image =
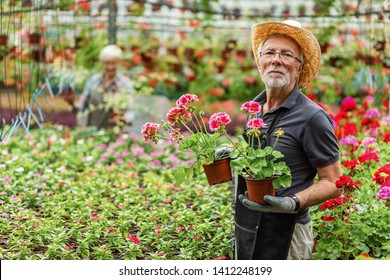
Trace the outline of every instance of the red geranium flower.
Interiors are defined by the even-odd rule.
[[[349,189],[350,190],[359,189],[359,185],[362,183],[359,181],[353,181],[351,177],[349,176],[345,176],[343,175],[339,177],[339,178],[336,182],[336,187],[339,188]]]
[[[136,245],[140,244],[140,240],[134,235],[131,235],[128,237],[129,239],[130,240]]]
[[[373,181],[374,181],[379,184],[381,184],[386,181],[390,178],[390,161],[379,168],[374,174],[374,176]]]
[[[342,165],[346,167],[347,167],[348,170],[353,171],[359,163],[360,162],[356,159],[352,159],[354,160],[346,160]]]
[[[380,160],[378,154],[374,152],[366,152],[358,158],[361,163],[371,163],[375,161],[375,162],[379,162]]]
[[[320,210],[324,210],[327,209],[332,210],[340,205],[341,205],[349,201],[348,197],[342,196],[344,197],[340,196],[339,197],[333,198],[326,201],[322,203],[321,207],[320,205]]]
[[[384,133],[383,138],[383,142],[387,143],[390,142],[390,132],[386,132],[388,133]]]

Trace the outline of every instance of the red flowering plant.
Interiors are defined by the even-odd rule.
[[[230,164],[236,174],[243,176],[246,179],[258,180],[273,179],[273,185],[275,189],[283,187],[289,187],[291,184],[291,173],[289,168],[284,161],[280,160],[285,156],[281,152],[275,149],[279,139],[285,132],[280,128],[275,132],[276,140],[273,146],[258,147],[258,143],[261,143],[261,129],[267,127],[267,126],[262,119],[257,117],[257,113],[261,112],[261,106],[258,102],[250,101],[243,104],[241,108],[249,114],[249,120],[247,123],[246,135],[247,139],[242,136],[238,136],[238,143],[234,145],[234,149],[231,155],[232,160]]]
[[[356,233],[353,228],[357,219],[358,207],[355,205],[356,201],[354,193],[357,190],[361,190],[359,186],[361,182],[353,179],[350,175],[341,175],[337,181],[336,179],[336,186],[342,191],[341,195],[323,202],[319,208],[322,212],[320,226],[315,230],[321,234],[321,238],[316,246],[316,251],[313,255],[314,259],[320,258],[341,259],[349,259],[353,255],[357,255],[361,252],[356,244],[360,244],[362,241],[363,235],[360,236],[360,231],[353,239],[351,235]],[[325,248],[330,244],[338,249],[333,252],[327,252]]]
[[[162,121],[162,125],[156,123],[148,122],[143,125],[141,133],[143,137],[144,141],[152,141],[157,144],[162,139],[169,140],[178,144],[179,151],[189,151],[193,153],[195,159],[194,163],[187,166],[181,166],[176,169],[174,173],[176,184],[180,184],[191,175],[196,178],[203,170],[203,165],[212,163],[217,160],[230,157],[229,152],[216,153],[217,148],[221,147],[225,142],[221,136],[225,136],[233,143],[226,131],[225,126],[231,122],[230,116],[224,112],[218,112],[209,117],[208,128],[204,119],[205,113],[195,107],[194,102],[200,101],[197,95],[187,93],[181,96],[176,102],[176,106],[170,109],[166,115],[166,120]]]

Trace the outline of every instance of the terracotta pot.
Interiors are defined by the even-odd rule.
[[[246,183],[248,194],[249,201],[250,200],[261,204],[266,204],[268,203],[263,200],[264,195],[270,195],[275,196],[275,190],[272,184],[273,179],[260,180],[256,180],[246,179]]]
[[[176,73],[180,73],[181,71],[181,65],[180,63],[176,63],[170,62],[169,64],[168,62],[168,66],[170,70],[171,71]]]
[[[42,34],[34,32],[34,33],[29,34],[29,43],[32,44],[39,44],[41,40]]]
[[[31,50],[30,57],[36,62],[42,62],[46,60],[46,48],[44,47],[40,48],[39,48]]]
[[[188,47],[184,49],[184,53],[185,57],[189,60],[192,60],[195,53],[195,50],[193,48],[189,47]]]
[[[209,185],[213,185],[231,181],[232,180],[232,176],[230,164],[231,159],[229,158],[225,158],[227,159],[223,159],[217,160],[210,164],[204,165],[203,166]]]
[[[4,34],[1,34],[0,37],[0,45],[5,46],[7,45],[8,39],[8,35]]]
[[[170,55],[177,55],[178,53],[178,48],[176,47],[169,47],[171,48],[167,48],[167,54]]]
[[[157,4],[153,5],[152,3],[152,11],[160,11],[161,10],[161,6]]]

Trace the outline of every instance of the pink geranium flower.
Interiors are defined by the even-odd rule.
[[[348,111],[356,110],[357,106],[355,98],[351,97],[347,97],[343,99],[341,105],[343,110]]]
[[[247,127],[253,129],[258,129],[265,128],[268,126],[264,123],[263,119],[259,118],[253,118],[248,122]]]
[[[230,123],[231,122],[231,118],[230,117],[227,113],[223,112],[219,112],[214,114],[210,117],[209,123],[210,129],[211,131],[215,131],[219,129],[222,126],[224,126]]]
[[[366,117],[369,118],[379,118],[380,116],[380,114],[378,110],[376,109],[368,109],[366,112]]]
[[[210,116],[207,127],[207,118],[202,110],[198,110],[194,103],[199,100],[198,96],[188,93],[181,96],[176,102],[176,107],[171,108],[166,115],[166,120],[160,125],[156,123],[145,123],[142,128],[141,132],[145,141],[150,140],[157,143],[159,139],[169,140],[179,145],[179,150],[184,152],[191,151],[195,159],[194,163],[188,166],[178,167],[175,172],[176,185],[178,185],[185,179],[202,171],[201,167],[205,164],[209,164],[218,159],[229,156],[227,153],[220,156],[215,151],[224,143],[221,136],[226,136],[232,144],[233,143],[226,132],[225,126],[231,122],[230,116],[224,112],[218,112]],[[160,132],[160,128],[163,128],[167,133]]]
[[[358,141],[356,137],[352,135],[349,135],[341,139],[340,140],[340,145],[343,146],[349,145],[351,146],[355,146],[359,145]]]
[[[260,112],[261,110],[261,105],[257,102],[253,101],[249,101],[249,102],[244,103],[241,108],[241,110],[244,110],[251,114],[256,114]]]
[[[181,132],[180,128],[173,128],[170,133],[169,135],[172,142],[179,143],[184,140],[184,136],[181,133]]]
[[[181,106],[179,107],[175,107],[169,110],[169,111],[166,116],[166,118],[169,124],[173,126],[182,122],[186,122],[190,120],[191,120],[191,114],[185,106]]]
[[[182,95],[176,102],[176,105],[179,106],[186,106],[190,103],[195,102],[193,101],[198,101],[199,99],[197,95],[187,93],[187,94]]]
[[[379,192],[376,197],[378,199],[386,200],[390,200],[390,181],[385,181],[381,186]]]
[[[141,133],[143,137],[144,141],[146,141],[150,140],[156,143],[158,142],[158,138],[157,133],[159,132],[160,126],[159,124],[155,123],[148,122],[144,124],[142,128]]]
[[[240,109],[247,112],[246,137],[242,136],[238,136],[238,143],[235,150],[231,154],[232,159],[230,164],[234,171],[236,173],[246,179],[257,180],[272,179],[272,182],[275,189],[282,187],[287,187],[291,185],[291,173],[289,168],[284,161],[278,159],[283,158],[283,154],[276,150],[276,146],[280,137],[285,133],[281,128],[277,129],[274,133],[276,137],[273,144],[268,143],[270,139],[270,135],[263,135],[262,129],[267,128],[267,126],[263,119],[256,115],[261,112],[261,105],[257,102],[254,101],[244,102]]]

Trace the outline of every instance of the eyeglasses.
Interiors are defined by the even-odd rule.
[[[274,58],[277,55],[275,54],[279,54],[280,59],[285,62],[289,62],[295,59],[296,60],[300,63],[302,63],[300,59],[294,56],[292,53],[288,52],[278,52],[271,50],[267,50],[263,52],[261,52],[259,53],[259,57],[263,57],[270,60]]]

